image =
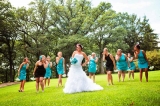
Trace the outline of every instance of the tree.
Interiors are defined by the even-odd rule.
[[[2,55],[5,61],[1,62],[4,64],[7,64],[9,67],[9,79],[11,82],[14,81],[15,70],[14,69],[14,63],[13,59],[14,60],[16,56],[15,47],[15,41],[17,38],[16,28],[18,27],[16,23],[14,9],[11,5],[10,3],[5,0],[1,0],[0,3],[0,25],[1,23],[0,30],[0,52]],[[7,79],[4,81],[8,81]]]

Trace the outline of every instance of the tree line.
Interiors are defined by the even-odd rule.
[[[156,49],[158,44],[156,40],[158,37],[157,35],[151,27],[149,23],[149,19],[145,15],[143,18],[139,18],[136,14],[132,14],[117,12],[112,9],[111,3],[103,2],[99,3],[98,5],[93,7],[91,1],[87,0],[34,0],[29,4],[29,8],[23,7],[17,8],[13,7],[9,1],[5,0],[0,0],[0,65],[0,82],[4,82],[13,81],[16,75],[17,70],[24,57],[28,57],[30,60],[29,74],[32,71],[35,63],[39,58],[40,55],[42,54],[51,56],[52,61],[54,61],[58,51],[62,51],[67,64],[69,63],[69,59],[72,53],[75,49],[75,43],[81,43],[84,47],[83,49],[88,55],[95,51],[100,60],[102,57],[102,51],[104,47],[107,47],[111,53],[115,54],[116,50],[120,48],[125,52],[132,52],[134,44],[139,43],[142,49],[150,51]],[[99,73],[103,73],[102,63],[99,59]]]

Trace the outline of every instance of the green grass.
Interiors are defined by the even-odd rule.
[[[135,80],[128,80],[128,74],[126,74],[126,77],[125,82],[118,82],[117,74],[113,74],[114,84],[113,86],[107,86],[106,79],[106,75],[97,75],[96,78],[96,83],[99,84],[104,87],[104,90],[100,91],[90,92],[86,92],[71,94],[65,94],[63,93],[63,89],[62,87],[56,88],[57,83],[57,79],[52,79],[51,82],[51,86],[47,88],[45,88],[45,92],[41,92],[37,93],[35,91],[35,82],[27,82],[25,85],[25,92],[20,93],[18,92],[19,86],[19,84],[0,88],[0,106],[133,106],[160,106],[160,71],[152,71],[150,72],[149,73],[149,83],[145,82],[145,78],[143,75],[143,82],[139,82],[139,73],[135,73]],[[67,78],[63,78],[63,82],[65,82]]]

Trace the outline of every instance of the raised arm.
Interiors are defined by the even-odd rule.
[[[126,60],[127,64],[128,62],[128,67],[130,67],[130,62],[129,62],[127,57],[124,53]]]
[[[24,63],[21,63],[18,70],[18,77],[19,75],[20,71]]]
[[[50,64],[50,68],[52,68],[52,64],[53,66],[52,62],[48,63]]]
[[[47,68],[49,63],[47,62],[49,61],[44,61],[43,63],[42,61],[44,68]]]
[[[56,57],[56,63],[58,64],[60,59],[58,58],[60,57]]]
[[[98,59],[97,56],[95,61],[97,64],[98,60]]]
[[[76,52],[75,50],[72,54],[72,58],[73,58]]]
[[[138,57],[138,52],[136,50],[134,53],[135,58],[137,59]]]
[[[102,58],[104,62],[105,60],[105,53],[104,52],[102,53],[103,57]]]
[[[116,61],[119,61],[120,57],[119,55],[116,55],[115,58]]]

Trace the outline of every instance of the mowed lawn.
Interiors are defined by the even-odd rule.
[[[145,82],[145,78],[143,74],[143,82],[139,82],[139,73],[135,73],[135,80],[128,80],[128,74],[126,74],[126,77],[125,82],[118,82],[118,78],[117,73],[113,74],[114,84],[113,86],[107,86],[106,77],[106,75],[97,75],[96,78],[96,83],[99,84],[104,87],[104,90],[100,91],[90,92],[86,92],[71,94],[64,94],[63,91],[63,87],[56,88],[58,79],[52,79],[51,82],[51,86],[46,88],[44,92],[42,92],[36,93],[35,87],[35,83],[34,81],[30,82],[27,82],[25,86],[25,92],[18,92],[19,86],[19,84],[0,88],[0,106],[160,106],[160,71],[150,71],[149,74],[149,82]],[[63,78],[63,82],[65,83],[66,79],[67,78]]]

